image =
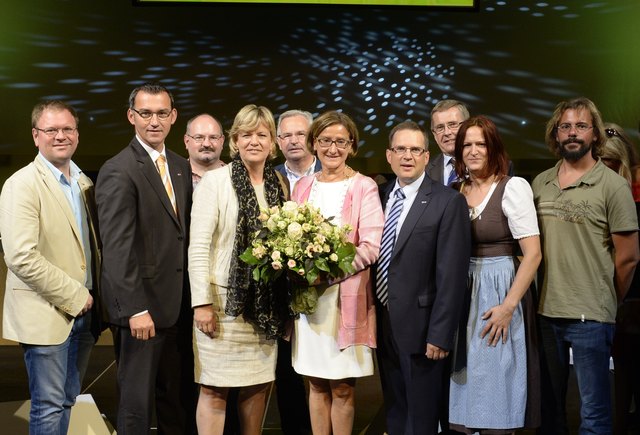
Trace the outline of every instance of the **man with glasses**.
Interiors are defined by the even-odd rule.
[[[188,162],[181,156],[167,149],[165,140],[177,116],[172,94],[160,84],[145,84],[134,89],[130,95],[127,116],[135,131],[135,136],[126,148],[105,163],[100,170],[96,187],[96,196],[103,247],[103,292],[113,329],[117,363],[117,375],[120,395],[117,426],[118,434],[145,434],[149,432],[154,405],[159,433],[181,435],[195,433],[195,392],[192,345],[193,313],[191,307],[187,267],[187,251],[192,191],[191,169]]]
[[[278,356],[276,368],[276,391],[282,431],[286,435],[299,435],[312,433],[304,383],[302,378],[292,367],[291,342],[278,338]],[[321,169],[321,163],[311,152],[306,142],[308,132],[313,120],[311,113],[299,110],[289,110],[280,115],[277,125],[277,141],[286,161],[274,168],[289,180],[291,193],[298,180],[304,176],[313,174]]]
[[[321,167],[320,161],[311,153],[310,149],[307,145],[307,134],[310,126],[313,120],[311,113],[299,110],[290,110],[281,114],[278,120],[277,131],[277,142],[285,158],[285,162],[275,167],[282,175],[287,177],[290,183],[290,191],[293,191],[294,186],[301,177],[312,174],[319,171]]]
[[[195,116],[187,122],[186,131],[184,138],[185,147],[187,150],[192,173],[192,183],[194,188],[206,172],[226,165],[220,158],[224,143],[225,138],[221,124],[212,116],[206,113]]]
[[[99,242],[94,226],[97,222],[93,184],[71,159],[79,143],[78,117],[74,109],[62,101],[53,100],[37,103],[32,112],[32,137],[39,152],[34,161],[11,176],[4,184],[0,198],[0,230],[5,260],[8,268],[3,313],[3,337],[21,343],[28,375],[31,403],[28,433],[63,435],[68,432],[71,410],[80,391],[92,347],[100,332],[99,292]]]
[[[427,135],[415,122],[407,121],[394,127],[389,136],[389,147],[386,151],[386,157],[397,178],[381,188],[382,203],[385,208],[385,222],[376,270],[371,272],[375,279],[378,329],[377,352],[386,411],[387,433],[392,434],[436,434],[442,409],[448,406],[444,386],[448,385],[450,360],[458,325],[469,299],[466,283],[471,246],[470,225],[466,200],[461,194],[425,176],[425,169],[429,159]]]
[[[544,275],[540,294],[539,325],[541,332],[543,364],[542,370],[543,389],[541,434],[568,434],[565,405],[571,348],[580,395],[581,409],[580,433],[612,434],[612,414],[609,365],[617,305],[621,303],[629,287],[640,254],[638,246],[638,225],[634,202],[627,181],[606,167],[600,159],[605,138],[605,133],[601,116],[594,103],[585,97],[559,103],[546,127],[546,142],[552,153],[561,159],[554,167],[538,175],[532,184],[542,238]]]
[[[454,169],[454,163],[453,159],[455,152],[455,138],[461,123],[469,118],[469,112],[466,106],[459,101],[450,99],[438,102],[431,111],[431,130],[441,153],[429,162],[426,170],[429,177],[435,181],[448,186],[458,180]]]

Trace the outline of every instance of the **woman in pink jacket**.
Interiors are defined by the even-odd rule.
[[[358,132],[354,123],[348,116],[331,110],[319,116],[311,125],[306,146],[315,151],[323,169],[313,175],[301,179],[296,185],[292,198],[299,203],[308,201],[321,210],[325,217],[334,216],[333,222],[339,225],[349,224],[353,229],[349,236],[357,249],[354,265],[357,272],[341,281],[318,287],[319,299],[316,311],[309,315],[302,314],[296,319],[292,347],[293,366],[298,373],[308,376],[310,387],[309,405],[313,434],[351,434],[354,416],[354,391],[356,378],[374,374],[372,349],[376,347],[375,312],[371,283],[370,267],[377,260],[384,221],[384,216],[375,182],[346,165],[347,158],[356,153],[358,145]]]

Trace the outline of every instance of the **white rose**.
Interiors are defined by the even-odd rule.
[[[295,240],[299,240],[302,236],[303,232],[302,226],[298,223],[296,222],[292,222],[294,223],[289,224],[287,228],[288,235],[291,239]]]
[[[287,201],[283,204],[282,209],[283,211],[290,212],[290,213],[294,212],[298,209],[298,205],[296,202],[292,201]]]
[[[277,226],[277,223],[274,217],[272,217],[274,216],[270,217],[266,223],[267,228],[272,232],[276,230]]]

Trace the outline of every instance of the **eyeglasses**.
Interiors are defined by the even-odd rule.
[[[304,140],[307,134],[305,132],[299,131],[301,132],[291,133],[287,133],[280,135],[278,135],[279,138],[285,141],[289,141],[293,139],[295,135],[295,137],[300,140]]]
[[[352,140],[343,139],[341,138],[333,140],[329,138],[324,137],[320,137],[315,139],[321,148],[330,148],[334,143],[338,149],[345,149],[352,144]]]
[[[145,110],[138,111],[138,110],[134,108],[130,108],[133,112],[137,113],[141,118],[145,120],[149,120],[155,115],[161,120],[165,120],[169,118],[171,116],[172,112],[171,110],[163,110],[156,112]]]
[[[418,147],[413,147],[398,146],[394,147],[388,148],[396,154],[401,156],[403,155],[408,151],[414,156],[418,157],[422,155],[426,152],[426,149]]]
[[[439,134],[440,134],[444,133],[446,128],[453,132],[458,130],[462,122],[449,122],[445,124],[439,124],[435,126],[432,130],[432,132]]]
[[[194,140],[196,144],[202,144],[207,138],[212,143],[218,142],[219,140],[223,138],[223,136],[221,135],[211,135],[207,136],[203,135],[197,135],[193,136],[189,134],[185,134]]]
[[[57,132],[62,132],[63,135],[68,136],[72,135],[73,134],[77,131],[77,127],[52,128],[43,129],[36,127],[34,127],[35,130],[43,132],[46,135],[50,137],[54,137],[59,133]]]
[[[593,126],[591,126],[585,123],[579,123],[575,124],[567,123],[563,123],[558,125],[557,130],[567,134],[573,127],[578,132],[583,133],[593,128]]]

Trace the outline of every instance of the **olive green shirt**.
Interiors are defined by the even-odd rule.
[[[557,175],[561,162],[536,177],[532,185],[542,240],[544,273],[539,306],[539,313],[548,317],[570,319],[590,320],[607,323],[615,323],[617,304],[614,280],[614,250],[611,233],[634,231],[638,229],[636,210],[628,182],[598,160],[595,166],[574,183],[561,190],[559,186]]]

